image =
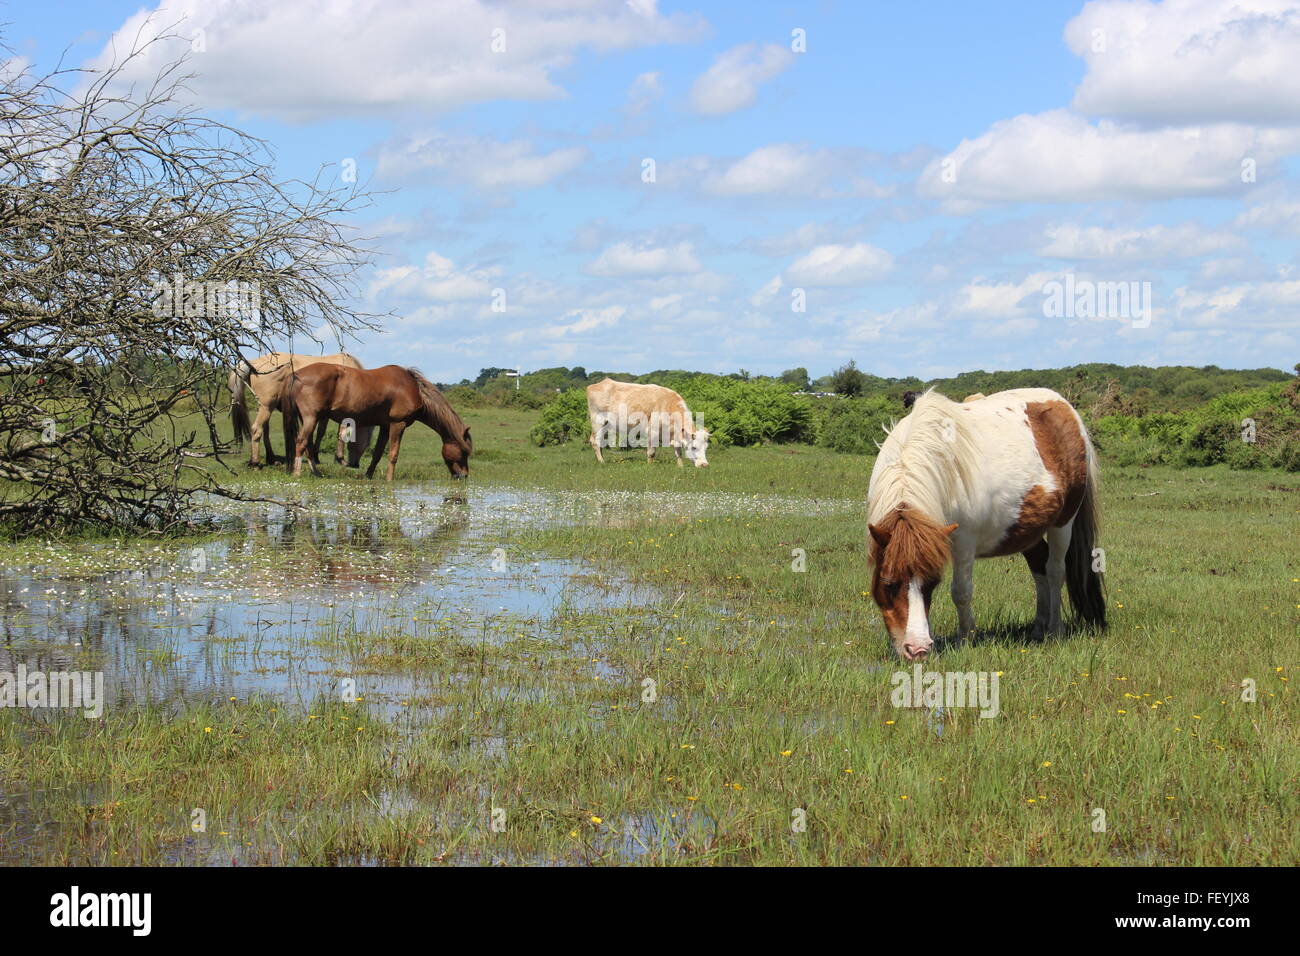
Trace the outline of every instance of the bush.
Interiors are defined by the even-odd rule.
[[[574,388],[559,394],[544,406],[540,420],[530,431],[530,438],[537,446],[559,445],[574,439],[585,440],[590,436],[590,421],[588,413],[585,388]]]
[[[856,454],[875,454],[886,435],[885,429],[902,413],[898,403],[886,397],[878,396],[869,398],[841,399],[830,407],[825,420],[821,427],[818,444],[837,452]]]
[[[1283,470],[1292,473],[1300,472],[1300,441],[1289,440],[1280,445],[1274,457],[1274,464]]]

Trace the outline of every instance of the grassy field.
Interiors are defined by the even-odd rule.
[[[1000,715],[892,706],[893,658],[868,590],[863,500],[872,460],[801,446],[710,450],[711,469],[680,468],[630,451],[600,468],[585,445],[537,450],[525,438],[535,414],[482,408],[465,412],[476,441],[468,493],[501,486],[609,500],[585,522],[504,531],[498,545],[514,558],[586,558],[619,579],[654,587],[655,600],[617,597],[604,609],[560,608],[551,620],[497,634],[457,627],[454,618],[334,637],[353,646],[358,672],[421,674],[426,691],[395,717],[367,700],[313,703],[306,713],[268,696],[168,707],[116,705],[97,721],[0,709],[0,843],[10,860],[44,863],[483,863],[1276,865],[1300,863],[1300,720],[1289,679],[1300,665],[1300,478],[1276,472],[1104,468],[1103,525],[1111,628],[1030,644],[1034,588],[1020,558],[978,562],[974,591],[980,639],[942,652],[930,668],[999,674]],[[431,432],[416,427],[402,448],[397,484],[453,492]],[[252,474],[234,459],[242,487],[271,495],[361,478],[330,464],[323,479],[288,480],[281,470]],[[932,625],[939,636],[956,631],[952,603],[940,592]],[[207,810],[207,833],[190,831],[191,807]],[[648,511],[619,504],[639,498],[658,503]],[[807,570],[792,569],[799,548]]]

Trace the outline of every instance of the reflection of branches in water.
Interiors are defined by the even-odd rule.
[[[360,584],[388,588],[397,583],[398,571],[414,574],[439,561],[469,526],[469,501],[463,495],[449,495],[433,510],[422,501],[414,514],[403,514],[400,506],[381,513],[356,502],[336,501],[323,508],[320,500],[298,509],[253,512],[246,520],[244,554],[274,557],[264,561],[253,560],[243,584],[270,592],[292,587]]]

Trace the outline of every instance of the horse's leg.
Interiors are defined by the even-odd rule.
[[[354,439],[347,452],[347,467],[352,468],[358,468],[362,457],[369,448],[373,427],[368,425],[354,427]]]
[[[322,416],[317,426],[314,438],[312,454],[312,458],[314,462],[319,463],[319,451],[329,423],[329,416]]]
[[[274,464],[274,457],[271,450],[268,426],[271,411],[270,407],[259,400],[259,407],[250,431],[250,464],[254,467],[261,467],[260,452],[260,445],[264,442],[267,452],[267,464]]]
[[[374,449],[371,462],[366,473],[366,478],[372,478],[380,458],[383,453],[389,437],[389,426],[384,425],[379,427],[379,436]]]
[[[313,475],[320,475],[319,470],[312,454],[313,450],[312,439],[317,423],[317,416],[312,413],[303,413],[295,443],[295,447],[291,450],[286,447],[286,454],[292,453],[294,457],[293,471],[294,477],[301,476],[303,457],[307,456]]]
[[[1036,614],[1031,637],[1035,640],[1041,640],[1046,632],[1050,618],[1050,594],[1048,585],[1047,570],[1049,547],[1047,541],[1040,539],[1037,543],[1023,552],[1035,584],[1036,598]]]
[[[386,481],[390,482],[394,479],[396,462],[399,454],[401,439],[406,426],[406,422],[398,422],[391,425],[390,438],[389,461],[386,477]]]
[[[1051,528],[1047,533],[1048,554],[1046,572],[1049,614],[1046,629],[1046,634],[1058,634],[1062,629],[1061,613],[1062,597],[1062,587],[1065,576],[1066,557],[1072,535],[1072,522],[1061,528]]]
[[[968,544],[963,540],[953,540],[952,545],[952,577],[950,592],[959,619],[959,639],[964,641],[974,636],[975,622],[972,605],[973,591],[973,569],[975,561],[975,550],[973,542]]]

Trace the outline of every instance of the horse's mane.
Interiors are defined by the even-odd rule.
[[[892,427],[880,449],[880,455],[870,483],[868,507],[870,523],[880,525],[890,513],[904,506],[914,509],[933,522],[946,521],[951,510],[967,503],[973,476],[979,463],[979,450],[969,430],[969,418],[960,412],[958,404],[931,389],[916,398],[910,414]]]
[[[418,387],[423,404],[425,423],[435,430],[447,441],[454,441],[462,446],[466,452],[472,452],[472,441],[464,437],[467,430],[465,424],[435,385],[414,367],[409,367],[405,370],[411,375]]]
[[[871,555],[880,576],[887,580],[902,581],[916,575],[932,579],[940,578],[950,554],[949,536],[944,528],[925,514],[903,503],[872,524],[873,531],[887,537],[888,545],[884,548],[873,537]]]

